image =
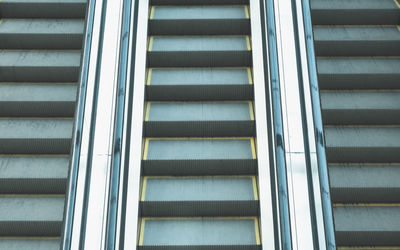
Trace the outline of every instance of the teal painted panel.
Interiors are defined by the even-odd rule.
[[[246,18],[246,15],[244,6],[181,6],[177,7],[169,6],[155,6],[153,19],[241,19]]]
[[[182,139],[177,140],[149,140],[147,159],[152,160],[171,160],[194,159],[252,159],[251,143],[249,139]]]
[[[143,245],[256,245],[256,234],[255,230],[254,219],[206,219],[178,219],[156,220],[145,220],[143,239]]]
[[[178,103],[151,103],[149,113],[149,121],[240,121],[251,120],[249,102],[180,102]]]
[[[145,197],[145,201],[193,201],[226,200],[254,200],[253,182],[251,177],[226,177],[208,176],[206,177],[176,177],[166,178],[154,177],[147,178]]]
[[[154,51],[241,51],[248,50],[247,47],[246,36],[229,36],[231,37],[211,36],[207,37],[203,36],[194,37],[194,36],[187,37],[183,36],[175,37],[163,37],[157,36],[153,38],[152,46],[151,50]]]
[[[152,69],[150,85],[211,85],[240,84],[249,84],[249,78],[248,73],[246,68],[191,68],[187,69]]]

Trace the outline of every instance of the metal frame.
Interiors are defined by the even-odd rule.
[[[65,221],[62,242],[62,249],[137,249],[141,217],[139,208],[141,176],[141,164],[143,152],[143,120],[145,113],[145,94],[149,1],[119,0],[115,2],[104,0],[90,0],[88,7],[86,33],[82,63],[82,68],[72,151],[68,196],[65,207]],[[334,231],[323,135],[309,4],[308,0],[250,0],[254,93],[254,113],[256,117],[258,176],[260,209],[260,233],[263,249],[335,249]]]
[[[81,149],[73,149],[75,155],[79,154],[79,163],[76,165],[78,156],[73,158],[73,172],[79,167],[77,180],[70,179],[77,182],[76,195],[68,200],[69,204],[75,203],[69,206],[67,212],[68,222],[73,215],[73,225],[68,225],[72,230],[70,238],[64,237],[63,242],[63,249],[104,249],[106,244],[107,219],[109,206],[108,201],[110,186],[111,169],[114,146],[114,129],[115,109],[118,91],[117,91],[119,71],[121,38],[121,25],[123,13],[123,0],[112,2],[102,1],[90,1],[89,8],[88,25],[94,29],[88,29],[87,38],[84,52],[85,56],[81,80],[82,84],[87,76],[87,96],[86,94],[84,117],[80,111],[77,123],[83,123]],[[75,138],[79,141],[79,126],[75,130]],[[82,91],[78,94],[82,95]]]
[[[285,141],[284,139],[289,195],[289,205],[291,221],[291,227],[292,249],[315,249],[313,236],[314,237],[311,220],[312,216],[309,202],[310,198],[307,171],[309,165],[307,161],[308,156],[305,147],[304,136],[303,112],[301,103],[300,86],[302,83],[302,73],[298,67],[298,58],[296,41],[295,24],[292,2],[289,0],[278,1],[274,0],[276,21],[277,36],[279,73],[281,91],[283,122]]]
[[[297,0],[296,5],[302,7],[302,12],[303,22],[299,21],[299,26],[304,28],[301,35],[300,40],[304,39],[306,56],[303,55],[304,61],[307,57],[307,63],[302,63],[308,66],[309,84],[304,84],[304,92],[306,100],[308,100],[307,115],[309,125],[309,138],[312,155],[312,170],[315,199],[316,212],[320,249],[334,250],[336,247],[333,214],[330,193],[330,189],[324,139],[323,125],[322,120],[318,81],[317,76],[316,57],[315,57],[310,5],[309,0]]]
[[[322,128],[319,101],[318,88],[316,79],[315,58],[308,50],[313,46],[311,21],[309,10],[309,5],[307,5],[308,11],[305,16],[303,12],[304,8],[302,0],[274,0],[276,22],[279,65],[283,120],[285,138],[284,142],[287,165],[287,172],[289,188],[289,202],[290,206],[292,249],[326,249],[331,244],[332,238],[327,244],[324,225],[324,221],[328,220],[328,234],[334,231],[332,217],[327,218],[325,210],[322,206],[322,200],[326,199],[326,188],[329,196],[329,184],[327,180],[326,162],[323,139],[321,144]],[[316,115],[318,120],[317,130],[313,119]],[[320,182],[323,186],[323,196],[321,201]],[[310,75],[309,62],[312,68]],[[306,23],[302,20],[306,16]],[[318,132],[317,136],[314,131]]]
[[[133,72],[134,78],[130,85],[128,90],[129,94],[128,102],[125,109],[125,114],[128,117],[124,123],[124,129],[126,136],[124,136],[122,157],[123,155],[123,160],[121,164],[124,168],[121,172],[125,174],[120,186],[120,190],[124,194],[118,199],[121,206],[118,216],[118,223],[121,227],[118,232],[120,235],[117,245],[118,249],[136,249],[138,239],[140,216],[139,209],[140,191],[143,130],[143,123],[145,104],[146,61],[147,51],[147,32],[149,9],[149,0],[136,1],[138,14],[137,29],[130,39],[135,39],[135,46],[130,47],[130,53],[135,52],[128,64]],[[135,27],[131,26],[131,30]]]
[[[132,16],[132,0],[123,0],[122,2],[123,6],[121,24],[121,48],[119,54],[119,62],[120,66],[118,70],[118,87],[116,97],[116,108],[114,129],[113,148],[112,164],[108,205],[107,227],[106,236],[106,249],[114,249],[118,238],[117,229],[119,224],[117,223],[118,203],[120,178],[122,165],[121,164],[122,159],[121,154],[123,135],[123,128],[125,117],[125,110],[126,90],[127,86],[130,82],[130,77],[128,74],[130,71],[130,65],[128,64],[131,39],[128,35],[130,31],[130,26],[135,24],[135,20]]]
[[[90,126],[91,120],[84,121],[84,113],[91,113],[91,106],[93,95],[93,82],[88,82],[89,67],[89,63],[91,56],[93,61],[97,55],[91,52],[97,52],[96,48],[92,50],[92,40],[97,41],[98,37],[95,30],[94,24],[96,0],[91,0],[87,6],[85,36],[83,47],[83,53],[81,65],[82,65],[79,83],[79,89],[77,97],[77,106],[75,116],[75,120],[72,143],[72,156],[70,162],[70,167],[68,179],[69,180],[66,198],[64,221],[61,248],[64,249],[71,249],[73,229],[75,227],[75,232],[80,231],[80,224],[76,222],[79,221],[82,213],[82,208],[80,207],[83,198],[78,194],[82,194],[83,183],[81,182],[86,178],[81,176],[87,172],[79,168],[79,164],[82,157],[86,159],[87,155],[88,145],[87,141],[89,136],[87,127]],[[78,206],[77,210],[74,206]],[[78,177],[80,172],[80,178]]]
[[[260,1],[256,0],[250,0],[250,9],[251,23],[253,67],[254,95],[254,110],[256,119],[257,149],[259,189],[260,209],[260,227],[261,243],[264,249],[276,249],[277,241],[276,223],[276,218],[273,204],[275,199],[274,194],[275,188],[272,181],[275,173],[271,172],[270,162],[275,166],[275,156],[270,152],[274,152],[274,146],[270,143],[273,139],[268,128],[272,125],[268,123],[267,115],[272,111],[267,109],[272,107],[271,103],[267,103],[267,100],[271,100],[270,92],[270,84],[266,84],[269,80],[269,72],[265,72],[266,65],[270,66],[264,57],[264,53],[269,54],[269,52],[264,50],[261,23],[266,21],[262,19],[260,9]]]

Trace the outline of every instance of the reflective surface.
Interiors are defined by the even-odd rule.
[[[280,76],[283,122],[284,127],[287,171],[291,223],[292,243],[292,249],[314,249],[313,236],[311,221],[312,216],[309,201],[310,197],[308,185],[307,169],[306,152],[305,150],[304,139],[307,135],[303,134],[303,112],[301,108],[301,95],[299,87],[303,80],[299,71],[299,62],[302,59],[297,57],[296,48],[296,34],[294,28],[295,22],[293,14],[293,8],[292,1],[286,0],[282,1],[274,1],[276,10],[277,39]]]
[[[258,160],[259,188],[260,192],[259,196],[260,204],[260,232],[261,243],[264,249],[272,250],[275,249],[275,239],[277,232],[275,232],[274,223],[275,218],[274,213],[272,192],[271,173],[270,158],[274,155],[270,155],[268,126],[270,126],[267,121],[267,105],[271,106],[266,100],[266,86],[270,86],[265,84],[269,80],[265,78],[264,65],[267,62],[263,56],[261,24],[262,20],[260,14],[260,2],[255,0],[250,0],[251,31],[252,35],[253,68],[254,90],[254,108],[255,116],[257,120],[256,125],[257,140],[256,145],[258,156]]]

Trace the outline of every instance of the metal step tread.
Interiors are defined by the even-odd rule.
[[[344,90],[340,91],[321,91],[320,93],[323,119],[325,125],[391,125],[400,124],[400,92],[395,90],[393,91],[371,90],[368,91],[356,90],[349,91]]]
[[[249,100],[253,99],[253,84],[244,84],[236,85],[230,85],[146,85],[146,100],[151,101],[216,101],[239,100]]]
[[[314,37],[316,54],[319,56],[400,56],[400,48],[398,45],[400,42],[400,33],[397,26],[318,26],[314,26]]]
[[[85,0],[32,0],[28,1],[12,0],[3,0],[1,3],[1,7],[0,11],[2,18],[84,18],[85,16],[86,5],[87,1]]]
[[[0,158],[0,168],[1,172],[0,181],[0,192],[3,194],[17,194],[38,194],[42,193],[49,194],[61,194],[65,193],[66,185],[68,174],[69,155],[61,155],[57,156],[49,155],[36,155],[32,156],[26,155],[2,155]]]
[[[376,162],[383,163],[400,162],[400,156],[398,153],[400,149],[400,126],[325,126],[326,149],[328,162]]]
[[[399,89],[400,71],[398,70],[400,67],[400,57],[318,57],[317,60],[319,84],[320,89],[395,89]]]
[[[142,160],[142,174],[145,176],[156,176],[165,175],[172,176],[215,175],[253,175],[257,174],[257,160],[253,159],[235,160],[230,160],[223,159],[219,160]]]
[[[252,51],[149,51],[147,61],[148,67],[246,67],[251,66],[252,60]]]
[[[82,45],[82,39],[84,28],[84,21],[80,19],[3,19],[0,28],[0,37],[1,41],[0,45],[0,49],[80,49]]]
[[[171,19],[160,19],[156,20],[152,18],[149,22],[149,36],[154,35],[250,35],[250,23],[249,19]]]
[[[378,205],[367,206],[362,205],[354,206],[350,205],[340,206],[334,206],[334,215],[336,235],[336,240],[339,245],[350,246],[394,246],[400,244],[400,206],[394,205],[395,206],[388,205],[388,206],[376,204]]]
[[[14,51],[10,50],[0,50],[0,78],[4,81],[13,81],[15,82],[20,81],[25,82],[29,81],[36,82],[76,82],[78,79],[80,63],[80,51],[60,51],[38,50],[18,50]]]
[[[11,238],[0,238],[0,249],[15,250],[25,249],[36,250],[59,250],[60,246],[60,241],[59,237],[15,237]]]
[[[5,196],[0,196],[0,236],[56,236],[60,235],[61,226],[63,217],[64,201],[64,195],[7,195]]]
[[[55,154],[68,154],[69,152],[72,135],[73,119],[62,118],[56,119],[30,119],[26,118],[20,119],[10,119],[4,118],[0,120],[0,152],[4,154],[26,154],[37,153],[48,154],[46,153]]]
[[[148,217],[181,217],[204,216],[210,217],[217,216],[259,216],[259,204],[258,200],[254,200],[216,201],[212,201],[141,201],[140,203],[141,215]]]
[[[397,179],[400,175],[400,165],[396,164],[360,164],[338,164],[330,163],[329,168],[331,192],[333,202],[346,203],[351,203],[355,202],[364,203],[375,203],[400,202],[400,184]]]
[[[400,17],[400,11],[394,0],[383,0],[379,1],[369,0],[340,0],[336,1],[318,0],[313,0],[310,2],[311,6],[313,24],[386,24],[397,25]]]
[[[0,116],[17,117],[73,117],[75,110],[76,93],[77,88],[75,83],[32,83],[28,82],[24,83],[12,83],[0,83]]]
[[[236,136],[246,137],[255,135],[255,121],[146,121],[144,124],[144,135],[150,137],[217,137]]]

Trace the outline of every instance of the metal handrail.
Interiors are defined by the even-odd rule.
[[[61,249],[70,249],[71,245],[71,237],[72,233],[74,212],[76,193],[78,172],[82,138],[83,122],[84,113],[87,88],[88,73],[93,27],[95,6],[96,0],[90,0],[87,6],[86,21],[85,38],[83,42],[83,49],[81,61],[82,63],[79,83],[79,90],[77,96],[77,102],[75,114],[75,118],[74,131],[72,140],[71,151],[72,156],[70,161],[69,168],[70,169],[68,179],[69,181],[67,189],[64,218],[64,222],[62,234],[62,240]]]
[[[302,4],[304,27],[306,45],[309,74],[309,78],[311,93],[312,108],[315,130],[315,139],[319,173],[319,177],[321,192],[322,207],[323,213],[326,242],[326,246],[328,250],[334,250],[336,249],[334,225],[329,181],[325,147],[323,125],[322,120],[320,100],[318,82],[316,60],[314,48],[314,42],[312,28],[310,5],[309,0],[301,0]]]

